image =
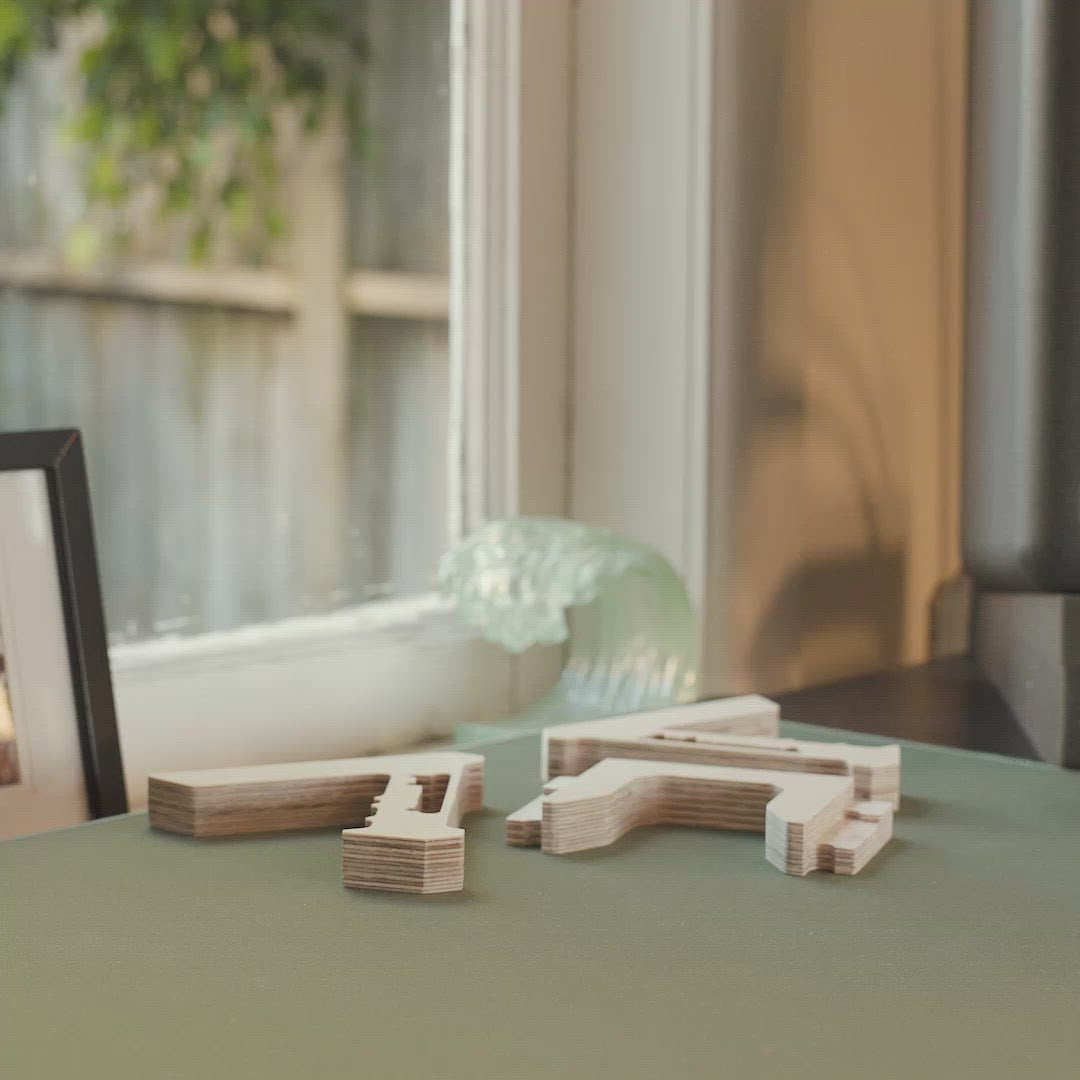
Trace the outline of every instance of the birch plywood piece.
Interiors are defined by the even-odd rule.
[[[841,743],[826,743],[786,738],[769,739],[760,737],[718,734],[707,732],[666,731],[653,740],[643,740],[645,753],[635,753],[634,757],[686,761],[740,767],[852,776],[856,796],[862,800],[887,801],[895,808],[899,805],[900,787],[900,747],[894,744],[879,746],[864,746]],[[667,744],[679,744],[679,751],[668,751]],[[659,757],[666,753],[680,753],[681,757]]]
[[[348,887],[422,893],[459,891],[464,885],[464,830],[458,826],[463,814],[482,808],[481,776],[471,776],[465,766],[439,775],[392,775],[383,793],[374,799],[374,811],[364,828],[346,829],[343,833],[343,883]],[[482,765],[483,760],[476,755],[456,754],[460,758],[470,758]]]
[[[776,738],[778,708],[767,699],[751,696],[661,711],[552,727],[544,731],[544,776],[576,775],[607,757],[706,764],[852,776],[856,795],[865,800],[885,800],[898,807],[900,783],[900,747],[893,745],[874,747]],[[730,729],[739,725],[772,729],[751,734]],[[772,706],[767,712],[758,702]]]
[[[757,694],[736,697],[551,727],[542,732],[542,778],[576,775],[606,757],[613,756],[620,745],[627,744],[623,757],[645,757],[655,739],[665,732],[714,733],[775,737],[779,729],[779,706],[774,702]],[[678,753],[670,747],[656,747],[659,752]]]
[[[483,759],[480,755],[448,751],[442,752],[189,771],[154,775],[149,778],[149,818],[155,828],[200,837],[221,837],[299,829],[369,824],[343,832],[343,879],[346,886],[414,892],[451,891],[463,887],[464,834],[459,825],[462,816],[482,807]]]
[[[767,860],[787,873],[802,876],[819,869],[854,875],[867,864],[892,836],[892,806],[886,801],[859,800],[855,795],[852,777],[720,766],[607,758],[574,778],[560,778],[541,799],[540,845],[546,853],[563,854],[609,845],[627,832],[642,825],[668,824],[765,832]],[[516,814],[516,843],[535,842],[535,804],[530,804]]]
[[[540,846],[542,838],[542,809],[544,796],[574,781],[574,777],[555,777],[542,784],[542,794],[517,811],[506,817],[506,843],[513,846]]]

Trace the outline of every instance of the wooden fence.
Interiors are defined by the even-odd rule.
[[[270,267],[192,266],[161,259],[109,270],[76,271],[62,261],[63,238],[82,210],[76,175],[59,130],[64,79],[59,60],[39,64],[7,103],[0,126],[0,429],[77,425],[86,439],[107,611],[114,641],[228,628],[427,588],[445,538],[447,357],[448,0],[366,0],[358,9],[373,43],[366,104],[373,151],[363,161],[348,161],[332,130],[289,167],[292,243]]]

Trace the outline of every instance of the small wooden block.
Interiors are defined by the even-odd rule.
[[[374,811],[365,828],[346,829],[343,833],[343,882],[347,887],[423,893],[460,891],[464,884],[464,830],[457,826],[463,815],[482,807],[482,795],[469,771],[478,767],[482,784],[483,759],[477,755],[454,753],[445,756],[470,760],[439,776],[398,773],[392,776],[383,794],[376,798]],[[423,807],[425,792],[432,783],[442,783],[444,790],[437,807]]]
[[[802,876],[819,869],[845,874],[857,874],[892,835],[892,810],[889,802],[856,800],[853,779],[849,776],[607,758],[573,778],[564,778],[541,798],[540,844],[546,853],[561,854],[608,845],[632,829],[642,825],[669,824],[765,832],[767,859],[787,873]],[[511,815],[523,823],[518,837],[535,835],[525,830],[535,817],[534,803]]]
[[[343,832],[343,879],[345,886],[413,892],[452,891],[463,887],[464,833],[458,826],[463,815],[482,808],[483,759],[480,755],[447,751],[441,752],[203,770],[154,775],[149,778],[149,817],[153,827],[199,837],[228,836],[369,823]]]

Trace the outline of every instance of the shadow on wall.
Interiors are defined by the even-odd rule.
[[[723,252],[731,295],[723,301],[717,337],[729,357],[720,408],[730,418],[736,466],[728,508],[729,603],[720,635],[731,658],[725,689],[779,691],[924,659],[928,643],[929,606],[936,585],[957,568],[958,545],[945,509],[952,506],[950,393],[959,391],[959,349],[947,333],[950,310],[935,298],[960,284],[960,259],[950,261],[960,225],[950,217],[953,153],[962,154],[962,137],[936,115],[956,111],[951,86],[962,72],[961,4],[917,1],[874,14],[857,0],[755,0],[729,8],[739,49],[731,56],[738,101],[724,113],[736,130],[727,167],[733,179],[716,212],[727,220]]]
[[[797,656],[814,674],[815,682],[826,682],[849,675],[853,669],[868,671],[895,665],[900,652],[900,632],[903,598],[904,552],[897,547],[890,551],[869,551],[800,565],[783,580],[760,615],[746,658],[751,670],[782,673]],[[772,692],[782,687],[770,686]]]

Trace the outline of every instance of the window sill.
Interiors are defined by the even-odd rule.
[[[451,604],[434,593],[420,596],[366,604],[323,615],[301,617],[187,637],[166,637],[140,643],[116,645],[109,650],[112,669],[117,680],[129,681],[156,677],[162,673],[177,674],[223,668],[252,663],[275,663],[328,652],[353,653],[367,646],[388,644],[425,644],[459,642],[473,635],[454,617]]]
[[[146,775],[156,771],[363,755],[393,750],[450,733],[458,722],[500,718],[517,708],[514,667],[508,655],[464,629],[441,598],[430,595],[369,605],[325,616],[300,618],[227,632],[114,647],[111,654],[129,801],[134,809],[146,805]]]

